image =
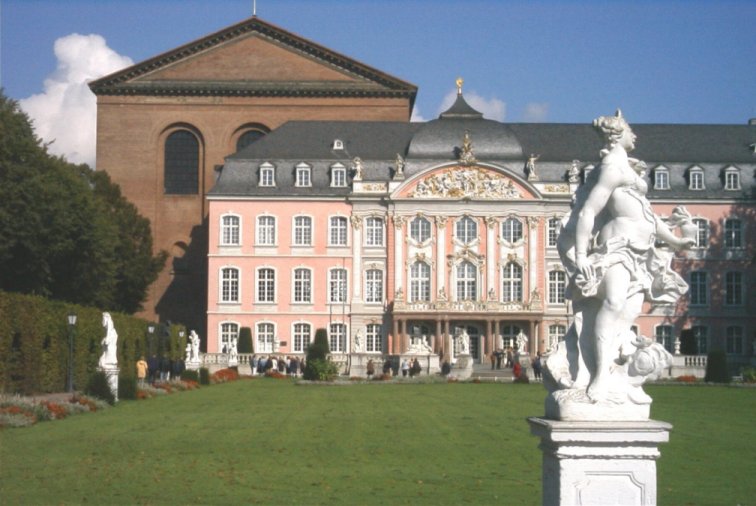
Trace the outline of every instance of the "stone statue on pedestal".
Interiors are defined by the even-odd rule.
[[[101,340],[102,350],[102,354],[99,360],[98,365],[101,370],[112,369],[117,368],[118,364],[117,353],[117,343],[118,335],[115,329],[111,315],[107,312],[102,312],[102,325],[105,330],[105,337]]]
[[[200,340],[195,330],[191,330],[189,338],[190,349],[191,351],[190,356],[187,362],[191,361],[192,362],[199,362],[199,354]]]
[[[645,163],[627,156],[627,152],[634,148],[636,137],[619,110],[616,115],[600,117],[594,121],[594,126],[605,138],[605,147],[601,152],[601,163],[577,191],[571,213],[566,217],[558,239],[558,251],[570,279],[565,295],[573,300],[574,322],[555,351],[547,355],[544,370],[544,383],[550,392],[546,404],[547,417],[564,420],[648,420],[651,399],[640,386],[648,378],[652,378],[671,362],[671,356],[661,345],[643,337],[636,337],[631,328],[645,301],[673,303],[687,290],[687,285],[670,267],[673,250],[691,247],[694,239],[677,237],[666,223],[654,214],[646,197]]]
[[[521,329],[516,338],[516,345],[519,353],[527,353],[528,349],[528,338]]]
[[[460,355],[469,355],[470,351],[470,340],[469,336],[465,330],[463,330],[459,337],[460,342],[459,345]]]
[[[355,334],[354,345],[354,353],[365,353],[365,347],[364,338],[362,330],[360,330]]]

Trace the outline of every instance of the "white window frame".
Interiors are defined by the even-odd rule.
[[[335,187],[339,188],[343,187],[347,187],[347,170],[345,166],[341,164],[335,164],[331,166],[331,187]]]
[[[349,226],[347,217],[343,216],[330,216],[329,218],[328,245],[334,247],[341,247],[348,246],[349,235],[348,234]]]
[[[314,220],[312,216],[306,215],[297,215],[292,218],[292,245],[296,247],[310,247],[313,245],[314,229]],[[302,223],[298,222],[302,219]]]
[[[276,302],[276,284],[277,272],[272,266],[259,266],[256,270],[256,298],[255,302],[259,304],[272,304]],[[262,275],[263,271],[272,273],[272,279],[263,279]],[[264,295],[262,298],[260,294]]]
[[[305,163],[301,163],[296,166],[295,171],[295,187],[312,187],[312,170],[311,166]]]
[[[383,304],[383,271],[379,269],[367,269],[365,272],[365,302],[368,304]]]
[[[313,271],[311,268],[299,266],[301,267],[295,267],[292,271],[292,304],[312,304],[313,284]],[[298,279],[298,272],[307,273],[307,279],[302,278]],[[298,296],[298,292],[301,293],[301,297]]]
[[[259,187],[276,187],[275,174],[275,166],[268,162],[262,163],[259,168]]]
[[[728,249],[740,249],[744,247],[743,226],[743,220],[737,217],[725,218],[723,225],[724,247]]]
[[[702,270],[690,271],[690,281],[689,285],[690,303],[691,306],[704,306],[709,304],[709,289],[708,272]]]
[[[689,174],[689,189],[696,191],[705,190],[705,174],[702,168],[697,166],[690,169]]]
[[[561,219],[557,217],[552,217],[547,220],[546,240],[546,244],[547,248],[557,248],[558,237],[561,229]]]
[[[693,248],[701,249],[706,249],[709,245],[709,235],[710,225],[708,220],[704,218],[693,218],[693,222],[697,227],[696,238],[695,236],[696,242]]]
[[[277,218],[272,215],[264,214],[262,215],[258,215],[256,221],[256,246],[275,246],[277,242]]]
[[[523,298],[523,268],[519,263],[510,261],[502,267],[502,281],[501,302],[507,303],[510,302],[522,302]]]
[[[348,351],[347,342],[347,325],[342,322],[332,322],[328,328],[330,353],[345,353]]]
[[[224,347],[228,351],[232,338],[236,338],[238,342],[239,333],[241,328],[239,322],[229,321],[221,321],[218,326],[218,352],[222,354]]]
[[[566,325],[556,323],[549,325],[548,330],[548,349],[555,348],[559,342],[564,340],[564,337],[567,331]]]
[[[242,277],[241,273],[241,269],[235,266],[227,266],[220,267],[219,272],[219,288],[218,299],[221,304],[239,304],[242,296],[241,289],[241,281]],[[227,277],[225,274],[235,272],[235,278]]]
[[[291,333],[292,337],[292,353],[305,353],[309,345],[312,341],[313,336],[312,329],[312,325],[308,322],[299,321],[292,323],[292,329]]]
[[[348,292],[348,284],[349,274],[346,268],[337,267],[329,269],[328,274],[328,288],[329,286],[328,297],[329,303],[334,304],[343,304],[347,303],[349,295]]]
[[[276,323],[271,321],[259,321],[255,326],[255,352],[264,354],[268,353],[272,353],[275,351],[276,343]],[[260,331],[262,327],[265,327],[265,332]]]
[[[725,274],[725,292],[724,305],[729,307],[736,306],[742,306],[744,303],[744,276],[742,271],[727,271]]]
[[[423,244],[432,238],[432,228],[430,220],[423,216],[418,216],[410,221],[409,230],[409,235],[412,240],[419,244]]]
[[[740,170],[734,167],[730,166],[724,170],[724,190],[729,191],[736,191],[741,190],[740,174]]]
[[[410,265],[409,272],[409,278],[410,290],[408,294],[411,302],[429,302],[431,290],[431,266],[425,262],[417,261]],[[425,274],[427,271],[427,277]]]
[[[241,217],[237,214],[226,213],[220,216],[220,246],[241,246],[242,222]],[[229,222],[235,220],[235,223],[229,223]]]
[[[383,351],[382,324],[370,323],[366,325],[366,352],[371,353],[380,353]]]
[[[501,222],[501,239],[509,244],[516,244],[523,240],[524,234],[522,221],[512,216],[511,216]]]
[[[385,224],[383,218],[375,216],[369,216],[365,218],[364,246],[369,247],[384,247],[384,234]]]
[[[670,172],[668,168],[664,166],[658,166],[654,171],[654,190],[670,190]]]
[[[554,269],[547,272],[548,280],[547,278],[548,294],[548,303],[552,305],[565,304],[566,274],[563,270]]]

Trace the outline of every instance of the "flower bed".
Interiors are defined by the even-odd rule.
[[[25,427],[33,425],[39,421],[59,420],[71,415],[99,410],[109,406],[106,402],[90,397],[76,394],[66,401],[56,402],[48,400],[37,401],[28,397],[0,395],[0,428]]]

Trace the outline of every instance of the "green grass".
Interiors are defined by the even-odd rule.
[[[531,436],[525,417],[541,414],[545,391],[538,385],[471,384],[296,386],[288,381],[258,379],[214,386],[145,401],[122,402],[114,409],[25,428],[0,431],[0,496],[3,504],[381,504],[524,504],[540,504],[541,458],[537,437]],[[660,386],[647,389],[655,399],[652,418],[673,423],[670,443],[662,445],[658,471],[659,505],[756,505],[753,416],[756,411],[756,389],[745,388]]]

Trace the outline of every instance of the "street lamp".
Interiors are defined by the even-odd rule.
[[[147,326],[148,335],[147,337],[148,355],[151,357],[154,353],[154,341],[153,343],[154,337],[155,325],[151,323]]]
[[[73,390],[73,382],[74,360],[74,337],[75,327],[77,320],[77,314],[71,310],[67,316],[67,320],[69,328],[68,336],[69,338],[69,353],[68,364],[67,387],[67,391],[72,394]]]

